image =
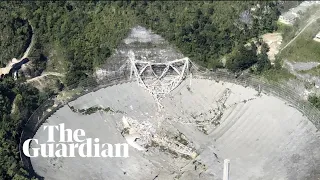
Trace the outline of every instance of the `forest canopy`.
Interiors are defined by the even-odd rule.
[[[139,24],[152,30],[165,38],[192,60],[205,67],[212,68],[221,66],[221,58],[230,53],[234,47],[245,43],[249,40],[267,32],[271,32],[277,29],[277,20],[280,13],[277,2],[270,1],[260,2],[249,1],[249,2],[226,1],[208,2],[210,1],[190,2],[186,1],[180,2],[176,1],[164,3],[160,1],[105,1],[77,2],[73,1],[43,2],[39,1],[21,2],[9,1],[1,5],[3,16],[11,22],[2,22],[3,27],[16,23],[15,28],[11,28],[8,35],[14,44],[2,45],[1,50],[10,54],[0,58],[2,63],[14,56],[19,56],[23,50],[21,47],[28,38],[28,22],[33,27],[36,41],[31,56],[31,62],[40,62],[40,56],[50,57],[54,65],[59,64],[67,75],[66,84],[72,84],[91,75],[96,68],[105,62],[132,27]],[[51,58],[50,54],[58,54]],[[19,19],[24,21],[15,21]]]
[[[6,8],[2,7],[1,3],[0,6],[0,25],[1,23],[0,30],[1,33],[0,38],[0,67],[4,67],[6,63],[12,59],[13,58],[21,58],[22,54],[26,49],[27,48],[26,46],[27,42],[31,40],[31,32],[29,23],[25,20],[20,18],[13,14],[10,14]]]

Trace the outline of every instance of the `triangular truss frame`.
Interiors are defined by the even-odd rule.
[[[169,62],[161,63],[157,63],[150,61],[136,60],[133,51],[129,52],[130,70],[130,78],[136,78],[138,85],[142,87],[148,91],[154,98],[159,108],[163,108],[160,102],[162,99],[179,85],[189,73],[190,63],[189,58],[186,57],[181,59],[174,60]],[[158,67],[165,67],[160,75],[155,73],[154,68]],[[147,70],[151,71],[152,75],[147,77],[143,76],[146,71]],[[175,74],[168,73],[171,68]],[[137,68],[141,66],[143,68]]]

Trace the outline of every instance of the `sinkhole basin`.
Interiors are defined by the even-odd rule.
[[[136,81],[127,80],[86,94],[61,107],[50,116],[46,120],[35,134],[34,138],[39,140],[38,144],[32,142],[31,147],[34,148],[48,141],[48,132],[43,130],[44,126],[64,123],[65,127],[72,130],[83,129],[86,134],[86,138],[99,138],[100,143],[114,144],[131,142],[129,146],[129,157],[125,158],[97,157],[64,157],[38,157],[30,158],[34,171],[46,179],[67,179],[71,180],[88,179],[121,179],[144,180],[161,179],[165,180],[176,179],[186,180],[203,179],[217,180],[222,179],[224,159],[230,159],[230,179],[245,180],[251,179],[300,180],[310,179],[315,180],[320,178],[320,142],[319,133],[315,127],[302,112],[280,98],[257,90],[230,82],[220,81],[195,75],[192,79],[188,77],[176,88],[164,97],[161,101],[162,109],[155,101],[153,96],[145,89],[139,86]],[[54,133],[55,138],[59,140],[59,133]]]

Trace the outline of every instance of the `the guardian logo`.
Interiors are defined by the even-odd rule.
[[[74,132],[70,129],[65,129],[64,123],[57,126],[44,126],[43,129],[44,131],[48,130],[48,138],[47,142],[43,144],[39,144],[38,139],[30,139],[26,140],[23,144],[23,152],[26,156],[31,157],[36,157],[40,156],[45,157],[74,157],[78,156],[83,157],[121,157],[125,158],[129,157],[128,143],[118,144],[114,144],[114,145],[106,143],[100,144],[99,138],[85,138],[85,131],[82,129],[76,129]],[[37,147],[30,147],[33,140]],[[54,138],[59,135],[58,141]]]

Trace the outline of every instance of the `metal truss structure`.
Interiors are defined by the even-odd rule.
[[[188,58],[184,58],[175,60],[168,62],[162,63],[158,63],[150,61],[136,60],[133,52],[129,52],[130,70],[130,78],[136,78],[139,85],[147,90],[154,98],[157,103],[159,108],[164,108],[159,101],[164,98],[166,94],[170,93],[173,90],[178,86],[189,73],[190,67],[190,62]]]

